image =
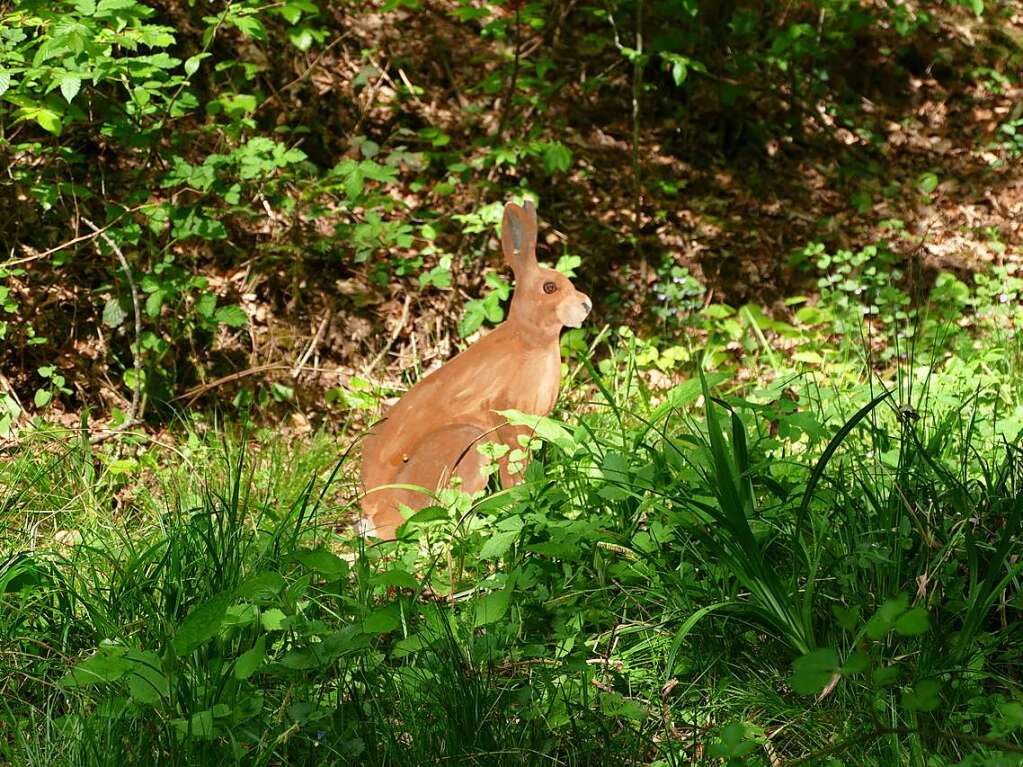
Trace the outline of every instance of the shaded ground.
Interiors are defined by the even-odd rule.
[[[541,137],[563,141],[574,157],[568,174],[545,175],[527,163],[475,171],[451,193],[441,194],[436,181],[391,191],[410,212],[432,207],[449,217],[437,243],[455,257],[453,290],[419,289],[417,273],[374,285],[369,269],[308,256],[295,261],[274,232],[304,231],[307,238],[330,238],[329,217],[290,220],[271,210],[265,232],[251,232],[263,262],[208,257],[201,268],[218,294],[241,304],[250,320],[248,333],[222,328],[210,348],[195,354],[208,361],[183,377],[171,406],[227,404],[242,386],[276,381],[296,390],[295,426],[302,428],[324,415],[324,392],[359,377],[393,387],[448,358],[462,344],[455,327],[466,299],[481,295],[486,267],[500,268],[498,243],[484,234],[460,235],[452,217],[503,198],[523,180],[540,196],[542,255],[556,261],[564,247],[583,258],[578,283],[596,298],[593,322],[653,328],[654,285],[670,264],[683,266],[707,288],[706,302],[759,303],[783,314],[782,297],[813,291],[814,274],[789,266],[792,251],[817,240],[829,247],[856,249],[883,239],[906,258],[920,259],[925,282],[943,269],[966,275],[995,263],[1021,259],[1023,231],[1023,171],[998,128],[1020,116],[1023,13],[1011,3],[978,19],[962,8],[941,11],[935,35],[921,32],[905,40],[882,25],[861,36],[847,59],[830,73],[834,88],[814,98],[794,96],[789,88],[752,86],[724,112],[713,75],[692,74],[687,89],[673,89],[668,72],[651,65],[644,70],[636,126],[631,109],[636,85],[630,65],[613,46],[582,56],[590,28],[576,23],[578,10],[570,3],[540,31],[521,30],[517,45],[523,65],[549,57],[561,85],[543,97],[502,102],[507,90],[481,88],[486,74],[514,55],[513,41],[481,39],[472,26],[454,20],[447,4],[434,1],[419,12],[333,9],[338,38],[323,49],[292,58],[293,72],[269,71],[259,75],[270,97],[259,118],[308,125],[302,149],[325,167],[357,152],[351,137],[363,135],[384,147],[420,141],[411,131],[430,126],[448,134],[453,155],[470,167],[497,143]],[[96,311],[94,297],[74,284],[34,290],[32,266],[22,285],[24,310],[64,345],[54,351],[75,393],[63,406],[69,425],[84,404],[100,411],[125,406],[125,391],[112,382],[110,349],[131,343],[127,328],[110,334],[67,332],[67,316]],[[31,371],[46,357],[26,346],[6,358],[2,387],[26,400],[32,393]],[[586,86],[599,73],[600,87]],[[218,45],[238,44],[227,35]],[[437,258],[426,254],[424,270]]]

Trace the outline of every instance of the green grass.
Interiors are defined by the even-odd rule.
[[[738,388],[723,375],[698,376],[668,392],[647,391],[628,359],[607,378],[588,367],[591,401],[574,405],[577,415],[538,424],[539,448],[523,485],[474,500],[451,491],[408,523],[400,541],[366,546],[346,530],[358,495],[348,439],[316,434],[295,442],[267,432],[184,433],[173,447],[132,439],[95,448],[69,434],[39,432],[3,469],[0,499],[6,550],[0,565],[0,754],[11,764],[574,764],[704,764],[993,765],[1021,763],[1019,583],[1023,488],[1019,405],[998,386],[965,390],[953,367],[905,372],[887,385],[832,385],[802,375]]]

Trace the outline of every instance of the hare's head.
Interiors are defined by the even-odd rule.
[[[505,259],[514,272],[516,284],[510,312],[510,319],[532,329],[557,334],[563,326],[579,327],[592,308],[589,297],[576,289],[569,279],[555,270],[539,267],[536,257],[537,233],[537,218],[535,206],[527,200],[524,208],[512,203],[507,204],[504,211],[501,240]]]

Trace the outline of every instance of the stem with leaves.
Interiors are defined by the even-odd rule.
[[[134,317],[134,341],[132,348],[134,371],[134,383],[131,403],[125,420],[117,426],[90,437],[90,443],[95,444],[103,441],[137,424],[141,417],[141,380],[142,376],[141,363],[141,311],[139,294],[130,265],[119,246],[107,233],[105,228],[101,229],[88,219],[83,217],[82,221],[111,248],[118,260],[129,286],[132,300]]]

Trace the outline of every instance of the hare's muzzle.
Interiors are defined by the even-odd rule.
[[[591,311],[592,307],[592,303],[588,296],[576,290],[573,296],[561,304],[559,314],[563,325],[575,328],[580,327],[582,323]]]

